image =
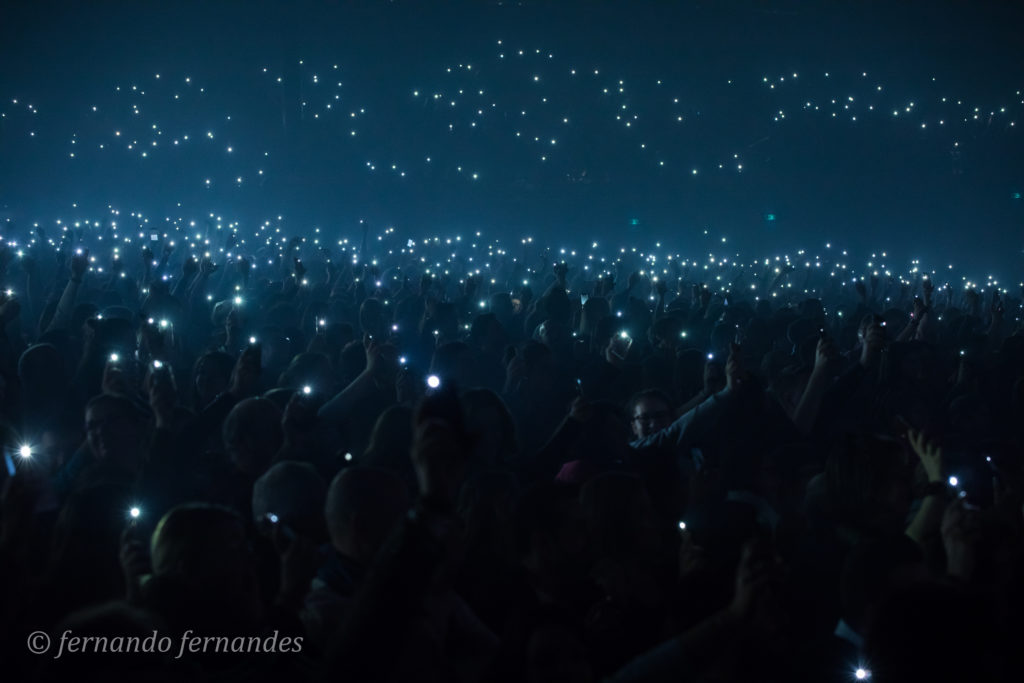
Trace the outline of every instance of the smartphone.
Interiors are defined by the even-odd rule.
[[[611,354],[620,360],[625,360],[628,355],[633,343],[632,337],[626,332],[622,331],[612,339],[612,345]]]
[[[138,526],[140,520],[143,514],[142,508],[136,504],[131,504],[126,512],[126,516],[128,520],[128,525],[133,528]]]
[[[296,535],[293,529],[288,525],[281,522],[279,516],[273,513],[266,513],[263,518],[265,522],[271,530],[278,528],[280,528],[285,538],[290,542],[296,540]]]
[[[253,354],[258,365],[262,367],[262,345],[258,342],[253,342],[250,346]]]

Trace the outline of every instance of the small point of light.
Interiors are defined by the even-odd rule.
[[[436,375],[431,375],[427,377],[426,383],[431,389],[435,389],[440,386],[441,382],[440,378]]]

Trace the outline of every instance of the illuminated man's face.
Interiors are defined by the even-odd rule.
[[[631,420],[631,425],[633,433],[636,438],[644,438],[653,434],[668,426],[671,422],[671,412],[669,406],[659,399],[651,397],[645,397],[636,402]]]

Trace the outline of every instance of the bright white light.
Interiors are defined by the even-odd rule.
[[[30,458],[33,453],[32,447],[26,444],[21,446],[18,451],[21,458],[26,459]]]
[[[957,477],[955,476],[950,476],[948,480],[949,485],[953,487],[957,487],[959,485],[959,481]]]
[[[312,393],[312,389],[310,385],[304,385],[302,388],[302,393],[305,395],[309,395]]]
[[[140,518],[141,512],[139,507],[134,506],[129,509],[129,515],[134,519]]]
[[[440,386],[441,382],[440,378],[436,375],[429,375],[426,381],[428,386],[432,389],[436,389]]]

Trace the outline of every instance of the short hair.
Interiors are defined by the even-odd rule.
[[[151,539],[151,561],[154,575],[188,582],[197,568],[201,569],[210,561],[208,555],[215,550],[220,539],[212,532],[218,522],[243,522],[237,511],[222,505],[195,502],[178,505],[167,512],[157,525]]]
[[[629,400],[626,407],[628,417],[631,418],[637,406],[641,401],[651,399],[663,402],[671,411],[674,407],[673,402],[669,395],[663,390],[655,388],[651,388],[639,392],[633,395]]]
[[[142,425],[146,423],[148,419],[147,414],[135,403],[130,398],[116,394],[102,393],[93,397],[87,402],[85,410],[106,407],[117,411],[137,425]]]
[[[255,397],[246,399],[236,404],[226,417],[222,427],[222,437],[225,444],[237,443],[241,439],[243,431],[249,432],[252,437],[259,441],[266,441],[272,445],[276,444],[275,451],[283,439],[280,426],[281,412],[273,402],[265,398]]]
[[[409,505],[407,488],[403,480],[390,471],[376,468],[357,466],[345,469],[336,476],[328,489],[324,511],[330,538],[335,547],[341,546],[342,540],[356,531],[351,525],[359,523],[358,533],[367,541],[379,548],[386,539],[398,517]]]
[[[253,487],[252,508],[253,518],[258,521],[268,514],[276,514],[282,522],[298,527],[300,531],[320,527],[316,522],[320,521],[326,498],[327,484],[311,464],[297,461],[283,461],[275,464],[256,480]]]

